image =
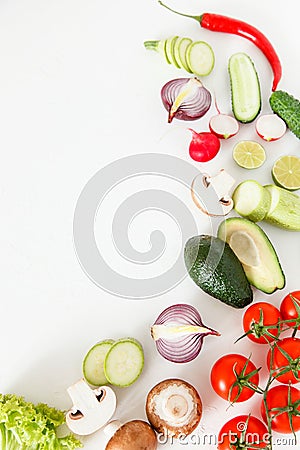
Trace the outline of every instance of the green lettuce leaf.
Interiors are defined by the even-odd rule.
[[[25,401],[23,397],[19,397],[12,394],[4,395],[0,394],[0,450],[74,450],[82,447],[82,443],[71,434],[63,437],[58,437],[56,433],[58,427],[65,423],[65,413],[61,411],[42,403],[37,405]]]

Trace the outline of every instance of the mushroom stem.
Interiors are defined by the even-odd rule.
[[[212,176],[200,173],[192,182],[191,191],[192,197],[195,204],[201,211],[210,216],[220,216],[227,215],[233,208],[233,201],[230,195],[230,193],[234,185],[235,181],[223,168],[216,175]],[[217,212],[208,211],[211,209]],[[206,202],[208,202],[208,207],[206,207]],[[219,208],[217,207],[219,202]]]
[[[80,411],[83,416],[92,408],[94,407],[97,402],[96,397],[93,392],[83,379],[79,380],[79,381],[68,388],[67,391],[73,403],[72,412]]]
[[[90,388],[83,378],[76,383],[69,387],[67,390],[72,400],[73,404],[72,408],[66,413],[66,422],[71,431],[79,435],[87,435],[96,431],[107,423],[112,417],[116,408],[116,397],[114,392],[109,386],[103,386],[94,390]]]

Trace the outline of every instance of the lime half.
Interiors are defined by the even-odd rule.
[[[300,158],[296,156],[287,155],[289,156],[283,156],[278,159],[274,164],[272,170],[272,176],[274,181],[278,186],[286,189],[292,191],[300,189]]]
[[[241,167],[248,169],[254,169],[259,167],[265,162],[266,156],[265,151],[261,144],[257,142],[253,141],[239,141],[235,146],[233,150],[233,158],[236,163]]]

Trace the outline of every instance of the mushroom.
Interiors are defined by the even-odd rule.
[[[194,178],[191,188],[192,199],[196,205],[201,211],[210,216],[225,216],[232,210],[234,205],[230,193],[235,181],[223,168],[216,175],[212,176],[201,173]]]
[[[112,436],[106,445],[105,450],[157,450],[157,438],[155,433],[151,426],[147,422],[140,420],[133,420],[122,425],[120,421],[113,421],[106,426],[104,430],[105,434]]]
[[[73,407],[66,413],[66,422],[70,430],[74,433],[80,435],[88,435],[93,433],[108,423],[115,411],[116,407],[116,397],[114,392],[109,386],[102,386],[96,389],[91,389],[85,381],[82,379],[67,389],[73,403]]]
[[[150,423],[157,432],[167,437],[171,437],[188,436],[198,425],[202,415],[202,404],[200,396],[194,387],[185,381],[180,379],[168,379],[159,383],[151,389],[147,396],[146,405],[146,411],[147,417]]]

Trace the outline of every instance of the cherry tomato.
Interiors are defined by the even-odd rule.
[[[242,415],[233,418],[223,425],[218,436],[218,450],[235,450],[243,448],[245,450],[256,448],[266,448],[269,441],[269,436],[267,428],[263,422],[257,418],[253,416]],[[244,440],[241,438],[244,432]]]
[[[272,430],[281,433],[292,433],[289,420],[289,416],[287,412],[282,412],[280,415],[278,410],[270,411],[274,408],[287,408],[289,404],[289,395],[291,403],[295,410],[290,412],[293,428],[295,432],[300,431],[300,416],[295,414],[300,414],[300,391],[293,386],[279,385],[272,388],[268,391],[266,399],[269,412],[269,416],[272,420],[271,425]],[[264,421],[267,423],[267,418],[265,406],[264,402],[262,400],[261,407],[261,413]],[[297,406],[297,402],[299,402]]]
[[[283,320],[287,320],[296,319],[298,318],[298,313],[294,304],[294,300],[300,307],[300,291],[294,291],[290,293],[282,300],[280,307],[280,312]],[[286,324],[290,327],[294,327],[296,323],[297,322],[291,322]],[[298,329],[300,329],[300,325],[299,324]]]
[[[278,328],[268,328],[268,325],[275,326],[281,318],[280,311],[273,305],[269,303],[265,302],[258,302],[251,305],[245,312],[243,318],[243,327],[246,334],[250,329],[254,332],[247,334],[248,338],[254,342],[262,344],[266,344],[274,340],[273,336],[277,337],[278,333]],[[264,330],[271,334],[271,336],[267,334],[263,334]],[[263,323],[260,323],[261,316],[263,319]]]
[[[272,369],[276,370],[275,375],[279,374],[284,371],[286,367],[290,364],[287,357],[282,353],[282,351],[289,355],[293,362],[292,361],[293,370],[290,370],[280,375],[276,376],[276,380],[284,384],[288,384],[290,383],[294,384],[300,382],[300,339],[291,337],[289,337],[280,341],[273,345],[272,350],[270,349],[267,355],[267,366],[270,371],[271,356],[273,352],[272,360]]]
[[[216,361],[211,370],[211,384],[215,392],[222,398],[231,402],[242,402],[248,399],[254,395],[255,391],[243,385],[243,382],[247,379],[247,375],[256,370],[255,365],[244,356],[239,354],[227,354]],[[252,385],[258,386],[259,380],[258,371],[252,376],[248,380]],[[235,382],[240,383],[239,385],[232,387]],[[238,379],[235,374],[234,371],[238,374]]]

